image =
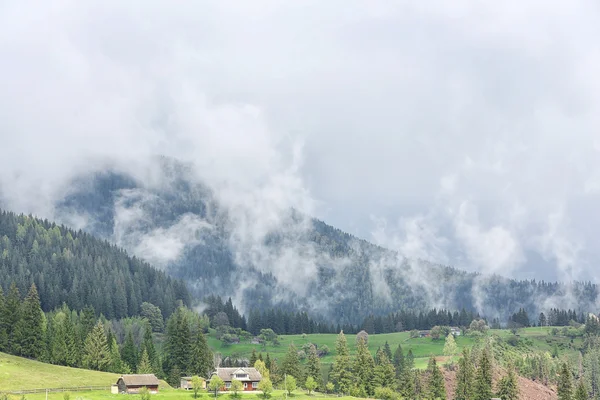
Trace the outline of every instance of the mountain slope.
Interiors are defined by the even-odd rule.
[[[77,226],[118,244],[134,254],[162,268],[172,276],[185,279],[193,296],[200,298],[212,293],[233,297],[236,304],[246,310],[276,307],[305,309],[342,322],[359,322],[368,314],[381,314],[404,308],[444,307],[452,309],[468,308],[503,320],[522,306],[533,315],[548,307],[573,308],[580,311],[594,310],[598,294],[597,285],[578,283],[567,284],[512,280],[495,276],[482,276],[418,260],[408,260],[398,254],[354,237],[324,223],[293,210],[261,209],[261,204],[241,205],[244,201],[234,201],[221,190],[213,190],[201,182],[191,166],[161,157],[156,162],[151,180],[140,178],[119,170],[100,171],[74,181],[65,197],[57,205],[56,217],[62,222]]]
[[[190,297],[184,284],[167,276],[139,259],[129,257],[125,251],[112,244],[98,239],[87,233],[74,231],[47,221],[1,210],[0,215],[0,284],[6,293],[10,284],[14,281],[22,294],[28,290],[31,283],[35,283],[38,289],[42,306],[45,311],[52,310],[65,302],[73,309],[79,310],[88,305],[92,305],[98,313],[102,313],[108,318],[120,318],[139,314],[139,309],[142,302],[147,301],[160,307],[165,315],[170,315],[178,300],[183,300],[185,304],[190,304]]]

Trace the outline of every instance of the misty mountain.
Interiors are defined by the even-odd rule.
[[[128,256],[123,249],[80,231],[75,231],[48,221],[0,210],[0,286],[6,293],[13,281],[22,294],[27,293],[32,283],[36,283],[43,311],[50,311],[65,303],[73,309],[80,310],[89,305],[93,306],[96,312],[108,318],[120,318],[139,315],[142,302],[149,302],[161,308],[164,315],[170,315],[180,300],[189,305],[191,301],[188,291],[183,283],[169,277],[137,258]]]
[[[598,296],[598,287],[590,283],[553,283],[530,281],[518,281],[497,276],[484,276],[419,260],[410,260],[397,253],[362,240],[293,209],[258,210],[256,205],[239,206],[245,201],[230,201],[222,188],[213,189],[198,179],[192,167],[166,158],[158,158],[151,174],[142,177],[115,168],[83,175],[72,181],[67,193],[56,205],[56,219],[108,240],[164,270],[168,275],[185,280],[192,296],[198,299],[213,294],[229,297],[243,310],[277,307],[307,311],[343,323],[358,323],[368,314],[380,315],[401,309],[424,309],[430,307],[473,310],[505,321],[508,315],[523,307],[531,313],[557,306],[586,311],[594,309]]]

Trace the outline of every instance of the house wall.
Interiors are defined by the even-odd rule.
[[[127,386],[126,392],[129,394],[138,394],[140,389],[143,387],[147,387],[148,391],[153,394],[159,393],[158,392],[158,386],[156,385],[142,386],[136,386],[130,385],[132,386]]]
[[[247,381],[243,382],[242,381],[243,385],[247,384],[245,387],[244,385],[242,391],[254,391],[259,389],[257,388],[253,388],[252,385],[253,382],[248,381],[246,382]],[[222,391],[229,391],[229,389],[225,386],[224,386],[219,390]],[[257,385],[258,385],[258,381],[255,381]]]

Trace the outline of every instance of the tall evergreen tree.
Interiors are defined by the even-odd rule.
[[[489,349],[486,348],[482,351],[476,374],[474,392],[474,400],[488,400],[492,398],[492,373],[493,375],[491,357]]]
[[[357,337],[357,351],[353,365],[353,369],[358,387],[363,389],[367,395],[373,395],[374,391],[374,376],[373,376],[375,364],[373,357],[368,349],[366,339],[362,337]]]
[[[137,351],[131,330],[127,333],[126,339],[121,350],[121,357],[131,371],[137,371],[138,358]]]
[[[150,324],[146,324],[142,346],[141,351],[146,351],[154,374],[161,375],[161,371],[160,360],[157,351],[156,351],[152,335],[152,328]]]
[[[257,354],[255,348],[253,348],[252,351],[249,361],[249,365],[253,366],[258,359]]]
[[[574,400],[588,400],[588,394],[584,383],[582,379],[580,379],[578,383],[574,398]]]
[[[187,374],[189,369],[189,351],[191,344],[191,335],[186,309],[181,305],[169,319],[167,323],[167,339],[165,344],[167,367],[165,371],[167,374],[174,365],[179,366],[179,373]]]
[[[462,356],[458,362],[458,371],[456,377],[456,385],[454,395],[454,400],[472,400],[474,396],[474,367],[470,360],[470,354],[468,348],[463,348]]]
[[[388,360],[389,361],[391,362],[393,358],[392,352],[389,344],[387,340],[384,345],[383,351],[384,351],[386,356]]]
[[[0,284],[0,351],[8,351],[8,341],[7,324],[5,320],[6,318],[6,311],[5,300],[3,290]]]
[[[17,322],[16,333],[16,340],[20,355],[32,358],[38,358],[45,350],[45,328],[44,324],[45,318],[41,308],[38,292],[35,284],[32,284],[27,296],[24,301],[22,306],[21,319]]]
[[[405,360],[403,350],[400,344],[398,344],[398,346],[395,351],[393,357],[393,363],[396,371],[397,377],[400,377],[405,367]]]
[[[298,380],[301,380],[302,376],[298,354],[298,351],[295,345],[291,343],[288,348],[288,351],[282,363],[282,373],[293,376]]]
[[[84,367],[95,370],[105,371],[109,365],[110,361],[110,355],[102,322],[99,320],[87,337],[84,344],[83,361]]]
[[[149,359],[148,354],[145,348],[144,348],[140,357],[137,368],[137,373],[140,374],[149,374],[154,373],[154,372]]]
[[[407,355],[405,359],[405,368],[412,370],[414,367],[414,355],[412,349],[409,349]]]
[[[340,332],[336,341],[336,356],[334,357],[334,361],[331,373],[332,380],[336,387],[337,391],[343,394],[348,394],[354,382],[354,379],[351,367],[351,362],[346,338],[342,330]]]
[[[402,397],[406,399],[416,399],[415,384],[415,374],[412,369],[404,368],[399,378],[398,386],[398,390]]]
[[[269,353],[267,353],[265,361],[265,365],[266,367],[270,372],[271,368],[271,359]]]
[[[427,387],[428,398],[433,400],[434,399],[446,399],[446,393],[444,383],[444,378],[442,373],[437,365],[435,357],[431,356],[428,363],[427,372],[428,376]],[[490,397],[486,400],[488,400],[492,397]]]
[[[380,350],[380,354],[377,358],[380,360],[378,365],[374,368],[374,379],[375,387],[395,387],[395,370],[392,364],[388,358],[385,350]]]
[[[191,349],[190,363],[191,373],[203,377],[208,377],[213,370],[214,366],[213,361],[213,355],[208,345],[206,338],[201,329],[198,328],[195,339],[192,344]]]
[[[19,290],[15,283],[12,281],[5,302],[5,313],[4,322],[7,333],[7,345],[6,347],[10,353],[17,354],[19,349],[17,337],[15,336],[17,324],[21,318],[21,299]]]
[[[313,378],[316,383],[320,386],[322,381],[320,360],[318,356],[317,350],[314,344],[311,343],[309,347],[308,354],[308,358],[306,366],[306,376],[309,376]]]
[[[559,376],[557,388],[558,398],[560,400],[573,400],[573,386],[572,375],[566,362],[561,365]]]
[[[48,329],[50,335],[49,348],[50,361],[55,364],[66,365],[68,353],[67,346],[67,336],[65,320],[67,317],[64,312],[60,311],[55,314],[51,320]]]
[[[503,400],[519,400],[519,391],[517,378],[515,373],[512,367],[509,367],[507,374],[503,377],[501,379],[498,384],[498,391],[497,395]]]
[[[119,348],[115,338],[113,336],[109,347],[110,359],[108,367],[108,371],[110,372],[123,374],[133,372],[126,365],[122,360],[120,355]]]
[[[67,350],[66,359],[66,365],[73,367],[81,365],[81,350],[83,341],[79,338],[75,324],[71,316],[71,314],[67,308],[67,313],[66,317],[64,321],[65,330],[66,352]]]

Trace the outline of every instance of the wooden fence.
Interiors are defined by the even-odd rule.
[[[32,389],[12,391],[2,391],[1,393],[11,394],[15,395],[22,394],[47,393],[62,392],[77,392],[82,391],[105,390],[110,390],[111,386],[81,386],[79,387],[57,388],[46,388]]]

